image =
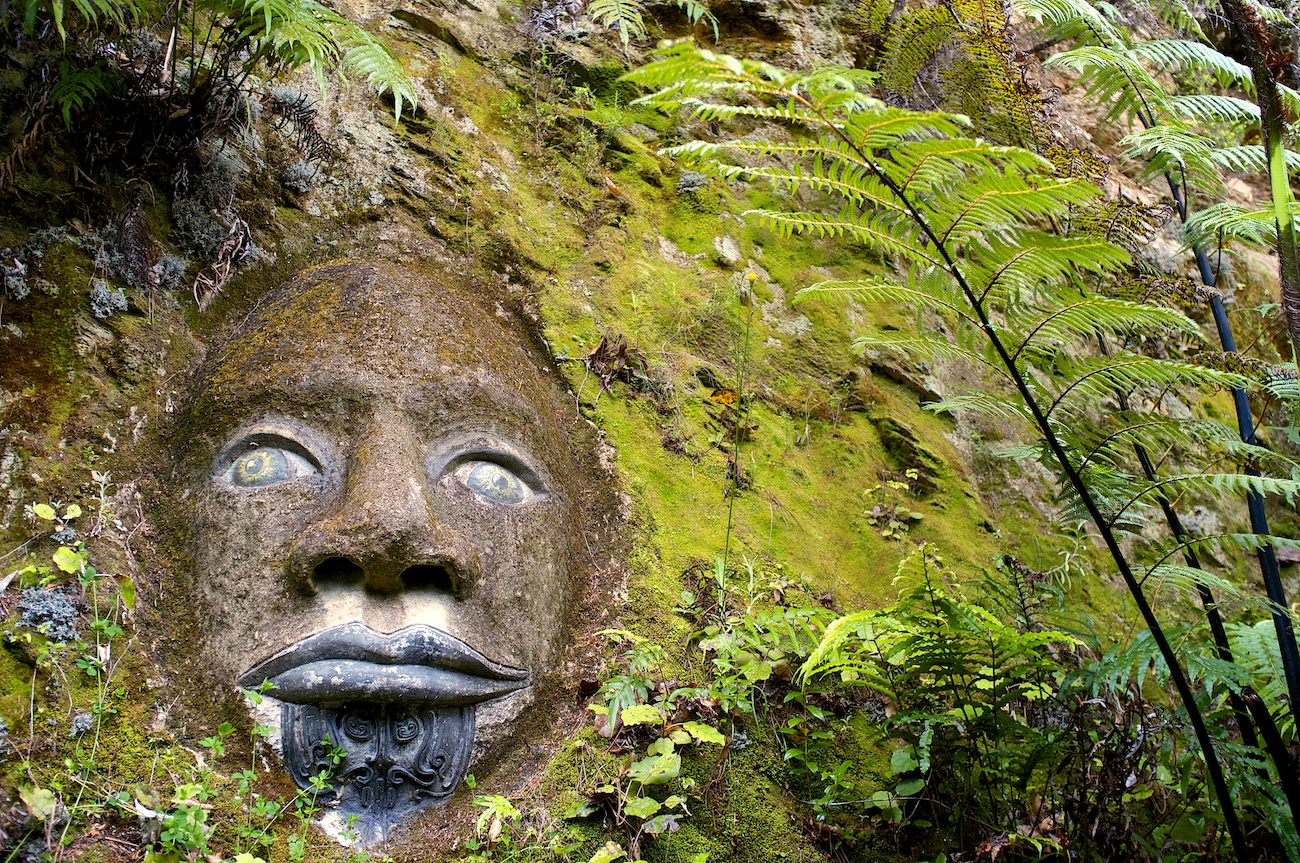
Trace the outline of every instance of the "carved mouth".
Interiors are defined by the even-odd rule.
[[[494,663],[463,642],[438,629],[422,624],[410,626],[385,636],[361,623],[348,623],[312,635],[243,673],[238,681],[241,686],[256,687],[265,679],[276,685],[270,694],[276,699],[297,704],[326,705],[354,701],[384,703],[405,702],[442,707],[474,704],[513,692],[529,685],[529,672]]]

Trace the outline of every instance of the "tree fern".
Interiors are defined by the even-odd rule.
[[[1145,503],[1166,505],[1169,493],[1295,494],[1294,480],[1212,469],[1156,476],[1084,459],[1093,407],[1101,401],[1150,393],[1145,402],[1156,405],[1163,391],[1240,387],[1248,381],[1234,372],[1127,352],[1089,352],[1102,332],[1122,343],[1171,332],[1195,341],[1198,329],[1177,311],[1094,296],[1084,275],[1104,276],[1125,265],[1128,253],[1096,236],[1060,236],[1041,230],[1096,197],[1097,191],[1082,181],[1058,179],[1051,164],[1034,154],[963,137],[964,119],[939,112],[913,113],[883,106],[856,89],[862,78],[831,70],[802,75],[677,44],[630,78],[657,90],[643,101],[666,108],[687,107],[696,117],[721,120],[746,116],[785,120],[806,135],[784,153],[806,157],[756,169],[717,164],[733,144],[753,155],[764,148],[756,142],[692,143],[669,151],[726,176],[757,176],[790,189],[808,183],[841,199],[840,207],[821,212],[764,211],[752,214],[782,234],[851,238],[894,258],[908,276],[892,288],[883,279],[828,283],[803,292],[800,298],[850,293],[927,308],[945,321],[944,336],[885,332],[863,335],[857,347],[898,351],[971,365],[988,386],[945,400],[944,409],[990,410],[1020,418],[1039,436],[1038,455],[1096,526],[1155,640],[1193,725],[1232,840],[1239,848],[1242,836],[1214,746],[1189,685],[1143,591],[1138,573],[1117,541],[1115,527],[1144,517]],[[1117,96],[1135,82],[1149,88],[1148,98],[1129,101],[1138,120],[1171,101],[1138,57],[1111,50],[1074,53],[1074,62]],[[1213,455],[1190,425],[1180,445]],[[1098,16],[1087,33],[1115,34],[1108,22]],[[1128,408],[1133,426],[1146,419]]]
[[[1278,83],[1274,68],[1280,55],[1264,22],[1270,18],[1251,0],[1222,0],[1221,8],[1251,62],[1250,67],[1226,57],[1204,41],[1180,40],[1135,41],[1121,28],[1110,26],[1083,0],[1022,0],[1030,14],[1054,33],[1076,40],[1075,52],[1093,50],[1091,67],[1073,64],[1092,93],[1109,101],[1111,116],[1128,115],[1149,129],[1170,124],[1179,132],[1184,120],[1173,107],[1180,103],[1153,77],[1143,78],[1136,72],[1150,63],[1154,68],[1199,72],[1213,77],[1221,87],[1232,86],[1256,96],[1265,144],[1264,152],[1271,188],[1277,250],[1280,256],[1284,305],[1293,343],[1300,343],[1300,250],[1293,225],[1289,167],[1296,159],[1283,148],[1283,115],[1295,107],[1296,93]],[[1186,223],[1192,210],[1192,188],[1187,179],[1204,177],[1207,163],[1222,165],[1247,154],[1237,151],[1226,157],[1214,157],[1208,140],[1190,134],[1149,137],[1147,143],[1163,143],[1163,147],[1147,147],[1155,171],[1163,172],[1180,216]],[[1202,281],[1211,288],[1217,280],[1205,248],[1213,248],[1228,229],[1239,229],[1245,237],[1256,229],[1257,221],[1221,210],[1188,231]],[[1284,658],[1293,710],[1300,710],[1300,654],[1289,615],[1277,612],[1273,616]],[[1273,548],[1264,546],[1257,555],[1269,600],[1279,609],[1288,606]],[[1244,112],[1223,100],[1201,99],[1198,118],[1221,126],[1239,122]],[[1237,387],[1232,394],[1242,441],[1254,442],[1255,424],[1245,388]],[[1235,354],[1236,346],[1222,298],[1216,292],[1208,300],[1224,351]],[[1269,532],[1262,494],[1251,492],[1246,499],[1253,530],[1261,535]],[[1279,770],[1289,771],[1290,756],[1282,750],[1273,753]],[[1292,811],[1294,826],[1300,832],[1300,805]],[[1300,803],[1299,787],[1288,792]],[[1207,227],[1217,228],[1211,243]],[[1197,27],[1194,34],[1202,40],[1205,34]],[[1105,56],[1095,50],[1096,45],[1108,52]]]

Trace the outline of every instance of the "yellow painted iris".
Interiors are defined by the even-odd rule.
[[[281,481],[290,478],[295,475],[284,452],[278,448],[266,447],[259,447],[239,457],[234,466],[232,477],[235,484],[242,486],[259,486]]]
[[[470,471],[466,479],[468,486],[477,493],[494,501],[509,504],[519,503],[526,497],[527,491],[522,481],[511,472],[500,465],[488,462],[479,462]]]

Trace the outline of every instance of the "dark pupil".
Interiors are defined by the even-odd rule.
[[[265,458],[259,455],[250,457],[246,465],[247,472],[251,474],[261,473],[265,466]]]
[[[509,490],[509,482],[505,476],[500,475],[495,478],[494,483],[495,487],[500,491],[505,492]]]

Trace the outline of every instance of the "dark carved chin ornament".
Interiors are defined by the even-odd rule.
[[[361,702],[332,707],[284,704],[282,718],[283,755],[290,773],[301,788],[311,789],[326,781],[329,790],[321,793],[320,803],[334,803],[360,844],[369,845],[386,839],[390,828],[410,813],[445,800],[454,790],[467,769],[474,735],[475,708],[471,706],[443,707],[404,703],[382,704]]]
[[[475,731],[476,705],[527,687],[528,672],[493,662],[466,643],[432,626],[416,624],[385,635],[355,621],[313,634],[241,675],[241,684],[256,688],[264,680],[273,684],[272,695],[282,703],[280,726],[283,758],[299,787],[316,793],[318,802],[334,808],[342,823],[341,837],[367,847],[385,839],[393,825],[417,810],[441,802],[453,792],[468,768]]]

